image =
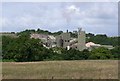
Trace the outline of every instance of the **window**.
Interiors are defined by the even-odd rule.
[[[65,42],[69,42],[69,40],[65,40]]]

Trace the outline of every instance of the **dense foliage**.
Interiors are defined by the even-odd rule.
[[[22,31],[16,34],[18,35],[29,34],[33,33],[44,34],[48,34],[46,35],[50,34],[48,35],[54,35],[54,36],[59,35],[64,32],[62,31],[55,32],[53,33],[46,30],[36,29],[38,30],[30,29],[32,30],[28,30]]]
[[[94,49],[91,51],[86,50],[80,51],[73,49],[67,50],[63,48],[56,48],[58,47],[48,49],[44,47],[43,46],[41,42],[41,40],[37,39],[31,39],[29,35],[30,34],[25,32],[23,33],[22,31],[21,35],[19,32],[19,37],[16,38],[8,36],[2,36],[2,54],[3,60],[12,60],[21,62],[30,61],[35,61],[52,60],[79,60],[94,59],[92,60],[97,59],[118,59],[118,58],[120,55],[120,46],[115,45],[115,48],[110,50],[106,48],[101,47],[96,49]],[[97,36],[98,38],[100,37],[98,36]],[[31,31],[34,32],[36,31]],[[104,38],[103,36],[102,38]],[[96,42],[98,42],[97,40]]]

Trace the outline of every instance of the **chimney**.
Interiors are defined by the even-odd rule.
[[[68,34],[68,29],[67,32]]]
[[[82,30],[82,28],[78,28],[78,34],[79,36]]]

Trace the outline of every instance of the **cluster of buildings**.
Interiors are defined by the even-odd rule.
[[[85,49],[92,50],[93,48],[104,47],[109,49],[113,49],[114,47],[110,45],[104,45],[96,44],[92,42],[90,42],[86,43],[86,35],[85,31],[82,30],[82,28],[78,28],[78,31],[73,31],[73,33],[77,33],[77,35],[78,33],[77,38],[72,38],[69,32],[68,31],[68,30],[65,32],[61,34],[56,36],[43,34],[34,33],[30,34],[30,38],[39,39],[40,39],[44,47],[49,48],[47,49],[54,47],[59,47],[66,48],[68,51],[70,48],[75,49],[81,51]],[[5,36],[17,37],[16,38],[18,37],[14,32],[12,33],[7,32],[5,33],[0,33],[0,36],[4,35]]]
[[[68,50],[71,48],[76,49],[80,51],[85,50],[83,49],[87,49],[91,50],[93,48],[102,47],[100,46],[105,47],[109,49],[111,49],[114,47],[112,46],[96,44],[92,42],[90,42],[86,43],[86,36],[85,31],[82,30],[82,28],[78,28],[78,31],[76,32],[78,35],[78,37],[77,38],[73,38],[71,37],[69,32],[68,31],[61,34],[57,36],[49,35],[40,34],[34,33],[31,34],[31,38],[40,39],[41,39],[42,42],[44,47],[49,48],[55,47],[59,47],[66,48]]]

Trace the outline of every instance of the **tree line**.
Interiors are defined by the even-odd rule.
[[[90,33],[86,33],[86,42],[93,42],[97,44],[106,45],[118,46],[119,44],[118,45],[119,41],[117,40],[120,40],[120,37],[109,37],[105,34],[97,34],[97,35]],[[37,28],[39,29],[35,30],[34,29],[22,31],[17,33],[17,35],[21,35],[34,33],[43,34],[53,35],[56,36],[61,34],[62,32],[63,34],[63,31],[53,32],[53,33],[46,30],[44,30]],[[76,38],[77,38],[78,33],[77,35],[77,33],[69,32],[71,36],[71,37]],[[12,31],[12,33],[13,33],[13,32]]]
[[[31,39],[29,34],[27,33],[23,33],[19,35],[20,36],[16,38],[8,36],[2,36],[2,56],[3,60],[12,60],[18,62],[36,61],[53,60],[93,60],[102,59],[100,60],[107,59],[119,59],[120,53],[120,46],[116,45],[114,48],[114,49],[109,50],[109,49],[102,47],[94,49],[91,51],[89,51],[86,49],[82,51],[77,50],[73,49],[67,50],[64,48],[60,48],[56,47],[48,49],[43,46],[41,40],[39,39],[33,39],[33,38]]]

